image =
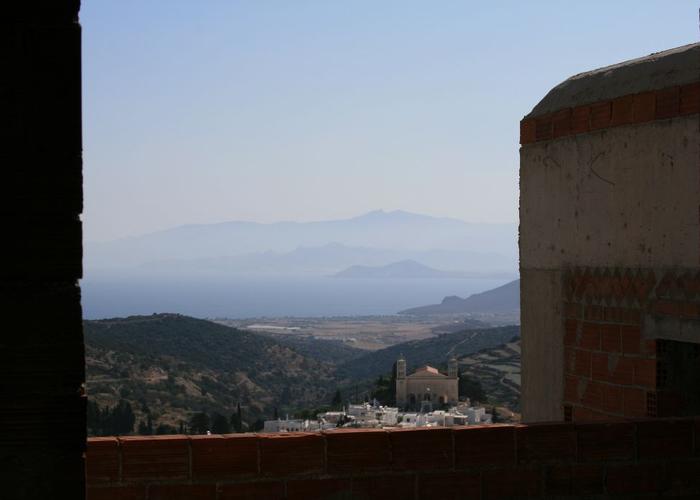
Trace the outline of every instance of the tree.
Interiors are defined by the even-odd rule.
[[[275,405],[274,409],[273,418],[275,420],[279,419],[278,410],[278,409]]]
[[[240,403],[238,403],[236,413],[233,414],[230,419],[231,423],[231,428],[234,432],[239,433],[243,433],[243,428],[242,413]]]
[[[195,434],[206,434],[207,431],[210,430],[210,420],[208,415],[204,412],[200,412],[193,414],[190,420],[189,427],[190,433]]]
[[[475,379],[463,374],[461,374],[459,378],[458,387],[458,392],[460,397],[468,397],[472,402],[479,401],[486,401],[486,395],[479,380]]]
[[[251,427],[252,432],[257,432],[263,429],[264,427],[264,422],[262,419],[259,419],[255,420]]]
[[[211,432],[217,434],[228,434],[231,430],[228,419],[224,416],[218,413],[213,413],[211,420]]]
[[[342,406],[342,397],[341,393],[339,389],[337,389],[331,401],[331,407],[336,410],[341,408]]]

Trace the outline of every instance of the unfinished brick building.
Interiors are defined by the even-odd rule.
[[[583,420],[615,417],[674,416],[700,414],[700,397],[696,393],[700,377],[700,44],[685,46],[575,76],[551,90],[521,123],[520,234],[523,359],[523,412],[526,420]]]
[[[700,418],[660,418],[665,414],[697,415],[697,402],[688,388],[696,386],[700,280],[699,175],[700,107],[697,44],[573,78],[552,91],[522,123],[522,165],[521,242],[523,290],[524,409],[527,420],[556,420],[561,422],[424,430],[343,430],[313,434],[95,438],[88,441],[86,461],[84,367],[80,303],[81,250],[80,215],[82,208],[80,98],[80,34],[77,0],[35,0],[4,5],[2,50],[6,69],[0,79],[7,126],[3,130],[2,218],[5,225],[0,308],[4,318],[1,343],[0,456],[3,498],[84,498],[98,499],[453,498],[591,498],[677,495],[696,499],[700,493]],[[594,418],[618,422],[584,422]]]

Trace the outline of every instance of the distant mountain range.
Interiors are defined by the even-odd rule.
[[[229,272],[270,273],[289,272],[334,273],[352,265],[377,266],[408,259],[417,260],[425,265],[465,271],[513,271],[517,270],[516,247],[517,228],[516,224],[474,224],[451,218],[439,218],[399,211],[376,211],[349,219],[314,222],[281,222],[268,224],[236,221],[212,224],[182,226],[143,235],[106,242],[85,242],[85,270],[138,267],[140,272],[152,271],[165,273],[176,270],[180,272]]]
[[[404,260],[381,266],[362,266],[358,265],[352,266],[334,275],[334,277],[341,278],[366,278],[379,279],[383,278],[394,279],[439,279],[462,278],[474,277],[475,273],[471,273],[463,271],[449,271],[439,270],[422,264],[413,260]]]
[[[509,313],[520,310],[520,280],[515,280],[500,287],[463,298],[455,296],[445,297],[440,304],[430,305],[403,310],[399,314],[415,315],[419,316],[430,315],[473,313]]]

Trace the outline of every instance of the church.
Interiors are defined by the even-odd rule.
[[[458,363],[454,357],[448,361],[448,374],[441,373],[434,367],[426,365],[417,369],[410,375],[406,375],[406,360],[402,357],[396,362],[396,403],[399,408],[419,409],[427,405],[432,409],[437,409],[444,405],[456,405],[458,401]]]

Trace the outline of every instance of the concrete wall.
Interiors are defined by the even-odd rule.
[[[673,268],[697,269],[700,262],[700,114],[700,45],[696,44],[607,69],[577,76],[554,89],[521,124],[520,205],[520,253],[523,375],[522,394],[523,415],[526,421],[560,420],[564,418],[565,324],[564,274],[569,270],[593,267],[626,270],[656,270],[657,278]],[[661,88],[634,88],[635,94],[627,94],[630,82],[672,86]],[[606,100],[599,102],[581,102],[589,96],[604,96]],[[565,102],[570,108],[555,108]],[[653,336],[653,329],[646,329],[646,334]]]

